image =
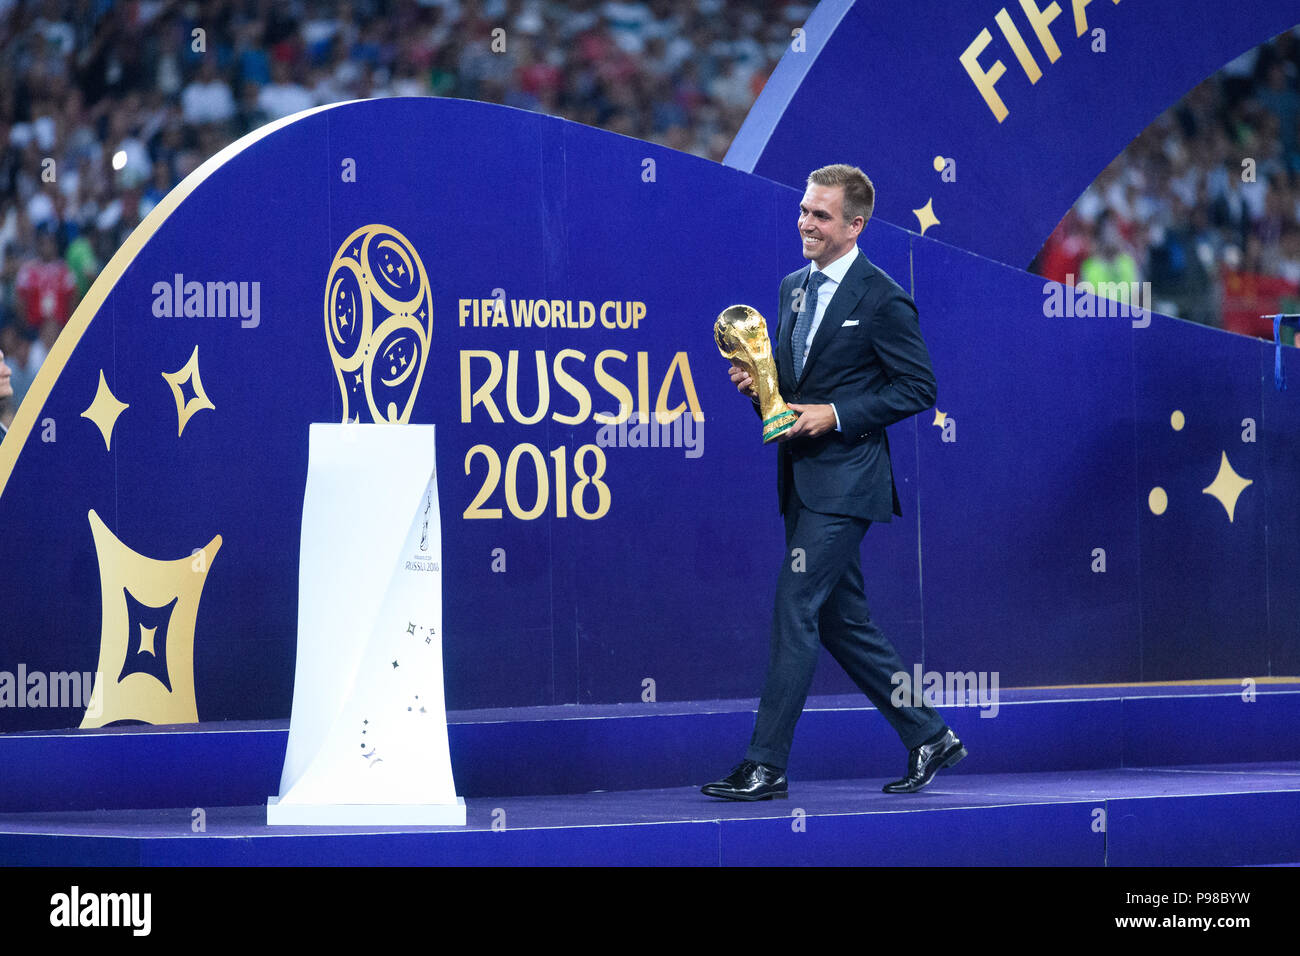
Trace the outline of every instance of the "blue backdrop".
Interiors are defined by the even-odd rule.
[[[782,552],[773,449],[762,447],[750,404],[731,387],[710,330],[722,308],[741,301],[774,316],[779,278],[803,264],[795,237],[799,190],[733,169],[564,121],[480,103],[397,98],[324,108],[210,163],[153,214],[105,273],[49,359],[0,454],[0,523],[9,533],[1,558],[0,671],[94,671],[102,642],[101,569],[87,519],[92,508],[127,547],[148,560],[185,559],[219,533],[192,634],[199,719],[287,717],[293,684],[299,528],[310,422],[342,420],[342,398],[325,339],[326,277],[345,240],[360,227],[379,223],[407,238],[429,275],[433,327],[411,422],[435,423],[442,503],[447,701],[452,708],[639,700],[649,677],[660,700],[756,696],[766,662],[771,595]],[[1293,439],[1300,417],[1296,392],[1274,392],[1267,345],[1157,316],[1143,329],[1124,318],[1048,318],[1042,280],[876,220],[860,241],[866,255],[913,291],[935,366],[946,430],[927,413],[889,430],[904,518],[870,529],[863,547],[872,610],[905,657],[932,669],[1000,671],[1002,685],[1295,673],[1300,622],[1294,579],[1300,493]],[[619,396],[653,407],[667,378],[664,405],[700,409],[695,448],[600,447],[597,412],[616,412]],[[258,282],[258,318],[162,315],[158,290],[180,274],[185,282]],[[513,304],[538,299],[617,304],[644,303],[636,328],[513,327]],[[0,730],[79,724],[80,710],[2,707]],[[1228,508],[1202,491],[1216,476],[1222,454],[1252,482]],[[503,326],[461,325],[462,300],[491,299],[497,289],[511,317]],[[465,399],[486,383],[493,360],[504,370],[491,395],[503,421]],[[93,405],[101,376],[124,410],[111,420]],[[827,658],[814,692],[853,690]],[[163,373],[181,372],[197,350],[199,378],[182,382],[179,402]],[[538,352],[547,378],[547,413],[527,424],[539,405]],[[1157,517],[1146,503],[1156,484],[1167,491],[1168,509]],[[502,517],[465,517],[478,498]],[[581,471],[599,478],[575,501]],[[1294,350],[1287,351],[1288,375],[1300,381]],[[539,496],[536,462],[549,476]]]

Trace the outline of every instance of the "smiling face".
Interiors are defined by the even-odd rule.
[[[813,260],[819,268],[823,268],[844,255],[854,244],[865,223],[861,215],[846,223],[843,212],[844,186],[823,186],[809,183],[801,201],[798,226],[802,241],[803,257]]]

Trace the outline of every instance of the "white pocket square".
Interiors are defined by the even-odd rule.
[[[853,319],[855,320],[847,320],[843,322],[843,327],[853,326],[857,326],[860,320]]]

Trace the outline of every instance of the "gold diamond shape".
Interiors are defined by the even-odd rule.
[[[203,409],[216,410],[203,388],[198,365],[198,349],[196,345],[189,360],[180,370],[170,373],[161,373],[173,392],[178,414],[178,437],[180,437],[187,423],[194,414]],[[186,402],[181,387],[186,381],[190,382],[190,387],[195,394]]]
[[[918,209],[912,210],[920,225],[920,232],[923,236],[929,228],[940,223],[940,222],[934,214],[932,206],[932,198],[930,198],[924,206]]]
[[[94,423],[99,429],[104,439],[107,450],[111,450],[111,435],[117,419],[129,405],[118,400],[109,389],[101,368],[97,391],[94,399],[88,408],[81,413],[81,417],[86,418]]]
[[[1233,521],[1236,503],[1240,494],[1245,488],[1253,483],[1251,479],[1246,479],[1236,473],[1231,466],[1226,456],[1226,452],[1221,452],[1221,462],[1217,476],[1211,484],[1203,489],[1203,493],[1211,495],[1219,500],[1227,512],[1230,522]]]

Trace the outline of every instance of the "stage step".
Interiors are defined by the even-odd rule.
[[[1253,700],[1244,700],[1240,683],[1001,690],[997,714],[968,706],[939,707],[970,752],[968,759],[944,774],[945,782],[971,775],[1049,773],[1206,764],[1300,760],[1300,736],[1289,731],[1300,723],[1300,681],[1259,682]],[[722,775],[742,757],[753,726],[755,700],[618,705],[537,707],[450,713],[449,734],[457,791],[468,800],[696,787]],[[258,806],[277,791],[287,738],[287,721],[32,732],[0,735],[0,813]],[[860,696],[812,698],[800,721],[789,771],[792,782],[893,778],[905,771],[906,753],[888,725]]]

